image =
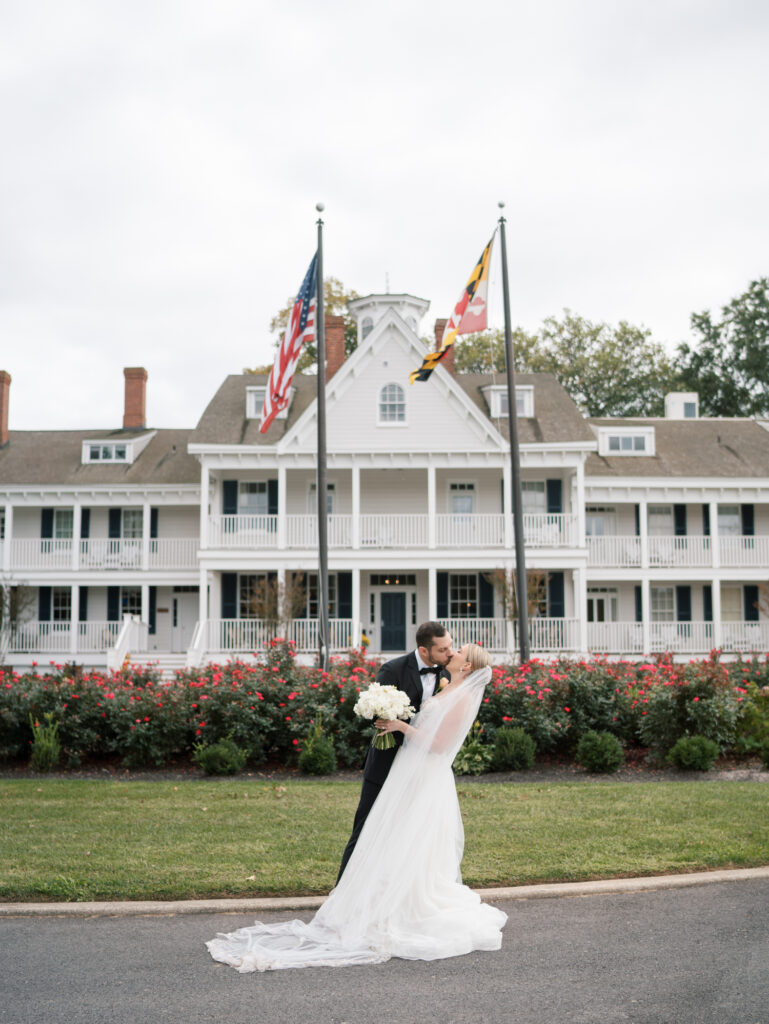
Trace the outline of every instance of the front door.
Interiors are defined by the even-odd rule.
[[[198,592],[179,592],[172,595],[172,652],[186,652],[192,639],[198,612]]]
[[[380,596],[381,624],[381,651],[403,651],[406,646],[406,592],[382,592]]]

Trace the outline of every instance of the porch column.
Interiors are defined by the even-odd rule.
[[[709,504],[710,526],[710,534],[712,557],[712,567],[716,569],[720,568],[720,541],[718,529],[718,502],[712,500]],[[715,588],[714,591],[714,624],[716,620],[715,616]],[[719,596],[719,606],[720,604],[720,594]]]
[[[356,567],[352,569],[351,575],[352,587],[352,625],[351,629],[352,635],[352,642],[355,647],[360,645],[362,625],[361,610],[360,606],[361,588],[360,584],[361,580],[360,573],[360,569]]]
[[[573,590],[574,614],[577,619],[577,640],[579,656],[583,657],[588,654],[587,619],[586,572],[584,568],[580,567],[573,570]]]
[[[428,620],[435,620],[437,616],[437,569],[433,568],[428,568]]]
[[[70,637],[70,644],[69,646],[70,654],[74,655],[77,653],[79,632],[79,585],[75,584],[70,586],[71,594],[70,602],[71,606]]]
[[[200,514],[200,548],[204,549],[208,547],[208,527],[209,505],[209,470],[207,465],[204,460],[201,466]]]
[[[651,654],[651,648],[650,637],[651,633],[650,628],[651,617],[650,594],[650,583],[648,578],[643,578],[641,582],[642,594],[642,632],[643,654]]]
[[[351,510],[352,520],[351,541],[352,547],[355,551],[360,548],[360,468],[353,458],[351,470]],[[353,575],[353,610],[355,610],[354,587],[355,589],[355,572]]]
[[[649,568],[648,535],[648,504],[646,499],[642,499],[638,502],[639,518],[640,542],[641,568]],[[644,613],[644,622],[647,621],[646,613]],[[648,589],[648,580],[647,582],[647,591]]]
[[[141,613],[140,618],[142,623],[149,623],[149,584],[142,584],[141,589]]]
[[[150,547],[151,506],[149,501],[144,501],[142,507],[142,568],[145,572],[149,569]]]
[[[205,621],[208,617],[208,589],[207,570],[201,567],[199,571],[199,605],[198,616],[200,622]]]
[[[513,539],[514,534],[513,529],[513,507],[511,466],[508,459],[503,466],[503,494],[504,516],[504,545],[506,550],[512,549],[514,544]]]
[[[4,506],[5,510],[4,542],[2,548],[2,566],[3,572],[9,572],[11,567],[11,549],[13,534],[13,514],[14,508],[12,504],[8,503]]]
[[[720,579],[714,578],[711,585],[712,589],[713,638],[713,648],[721,648],[722,642],[721,584]]]
[[[286,545],[287,527],[286,514],[287,516],[286,470],[286,466],[280,465],[278,468],[278,518],[277,531],[278,549],[285,549]],[[282,579],[279,572],[279,579],[285,584],[285,571],[283,571]]]
[[[71,569],[76,572],[79,567],[79,560],[80,540],[82,516],[82,508],[80,503],[76,501],[73,506],[73,527]]]
[[[434,465],[429,465],[427,469],[428,524],[428,548],[433,550],[436,546],[436,524],[435,520],[436,512],[436,473]],[[434,610],[435,606],[435,602],[431,602],[431,609]]]
[[[585,515],[585,488],[584,461],[580,460],[577,467],[576,480],[576,515],[577,535],[576,542],[572,535],[571,543],[576,546],[582,547],[586,545],[585,532],[586,528]]]

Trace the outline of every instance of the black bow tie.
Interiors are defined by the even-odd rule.
[[[424,667],[419,670],[420,677],[428,674],[436,674],[438,670],[437,667]]]

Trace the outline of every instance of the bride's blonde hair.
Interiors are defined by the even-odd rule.
[[[491,657],[486,650],[475,643],[469,643],[466,657],[471,666],[473,672],[491,665]]]

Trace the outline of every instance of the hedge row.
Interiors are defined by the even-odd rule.
[[[127,665],[120,672],[107,674],[65,665],[21,674],[0,667],[0,760],[28,758],[35,723],[56,722],[66,765],[118,757],[125,766],[161,766],[189,758],[196,743],[211,743],[229,736],[247,752],[250,765],[272,762],[293,765],[314,720],[321,714],[325,733],[332,738],[340,766],[359,767],[371,737],[371,725],[354,717],[353,709],[358,693],[374,679],[378,667],[361,652],[334,662],[329,673],[297,664],[290,643],[276,639],[259,658],[181,671],[173,683],[163,685],[151,668]],[[664,753],[683,735],[702,735],[716,742],[722,753],[751,754],[769,737],[769,656],[723,664],[715,651],[705,660],[676,665],[664,657],[649,663],[594,661],[533,661],[517,667],[497,666],[481,707],[476,740],[493,745],[498,730],[505,726],[521,726],[535,742],[538,753],[570,754],[586,731],[610,731],[624,744]]]

